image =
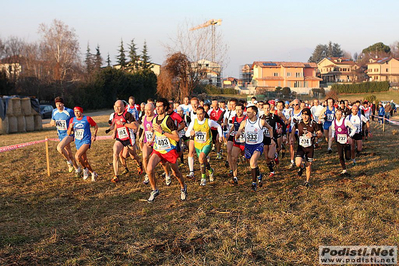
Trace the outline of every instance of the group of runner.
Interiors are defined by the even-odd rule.
[[[290,154],[290,169],[297,167],[299,177],[306,171],[305,187],[310,187],[311,167],[314,160],[314,152],[323,136],[327,143],[327,153],[331,153],[333,140],[335,140],[343,175],[347,174],[345,159],[352,160],[352,164],[356,165],[356,158],[362,150],[362,140],[370,135],[370,113],[367,101],[362,104],[358,101],[351,105],[346,101],[342,101],[338,104],[329,97],[322,106],[317,99],[311,104],[296,99],[291,102],[277,101],[258,101],[254,98],[249,102],[232,99],[226,102],[213,99],[210,104],[202,102],[196,97],[191,98],[185,97],[182,104],[162,98],[155,101],[151,99],[139,106],[135,102],[134,97],[130,97],[128,102],[120,100],[116,101],[109,122],[110,126],[106,133],[112,132],[112,136],[115,141],[113,147],[113,175],[111,182],[116,183],[120,181],[119,176],[129,172],[126,161],[129,156],[137,162],[138,174],[145,173],[144,184],[150,184],[152,190],[147,201],[152,202],[159,194],[155,173],[158,163],[163,167],[166,186],[171,184],[171,174],[177,179],[180,185],[180,198],[184,201],[187,197],[187,186],[179,168],[185,166],[183,153],[187,149],[188,179],[195,179],[194,162],[195,153],[200,166],[200,185],[205,186],[209,182],[215,182],[214,170],[211,166],[210,154],[212,150],[216,150],[216,160],[222,160],[223,143],[227,151],[225,166],[229,168],[229,175],[233,184],[238,184],[239,179],[238,166],[239,161],[247,160],[251,171],[251,186],[254,191],[263,184],[263,176],[259,167],[259,160],[264,153],[270,180],[275,176],[275,166],[280,163],[280,157],[284,157],[288,146]],[[60,140],[57,149],[66,159],[69,171],[75,170],[76,176],[86,180],[91,172],[92,182],[98,177],[89,164],[86,153],[92,142],[96,140],[98,127],[91,117],[84,116],[82,107],[76,107],[72,110],[65,107],[62,98],[57,97],[51,123],[56,126]],[[70,146],[71,141],[75,141],[77,152],[73,155]],[[119,160],[125,169],[120,175]],[[142,154],[141,158],[136,154],[139,148]],[[90,127],[94,127],[94,135],[91,134]]]

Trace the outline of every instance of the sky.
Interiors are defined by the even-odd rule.
[[[399,9],[399,1],[395,0],[336,0],[332,1],[296,0],[225,1],[217,0],[210,1],[206,0],[199,1],[161,0],[154,1],[118,0],[111,1],[99,0],[71,0],[67,1],[49,0],[24,0],[10,1],[0,0],[2,10],[0,18],[0,38],[4,40],[13,35],[28,42],[40,41],[38,30],[40,23],[50,25],[54,19],[60,20],[75,30],[81,49],[81,58],[84,59],[88,43],[93,54],[98,43],[104,62],[109,52],[112,63],[116,65],[116,57],[122,38],[126,50],[127,45],[133,39],[141,52],[145,40],[153,63],[161,64],[166,60],[167,52],[164,44],[172,45],[178,30],[187,22],[193,26],[201,24],[210,19],[222,19],[222,24],[216,27],[216,31],[222,34],[224,43],[228,46],[227,59],[223,71],[223,77],[231,76],[239,78],[240,66],[255,61],[293,61],[306,62],[317,44],[326,44],[330,41],[340,44],[342,49],[352,54],[356,52],[360,53],[363,49],[377,42],[390,45],[399,40],[399,21],[396,16]]]

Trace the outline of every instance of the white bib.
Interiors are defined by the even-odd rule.
[[[169,139],[165,136],[157,136],[156,141],[158,151],[159,150],[167,150],[171,149],[171,144]]]
[[[258,141],[258,133],[254,132],[246,132],[246,142],[249,144],[256,144]]]
[[[346,134],[337,134],[337,142],[341,144],[347,144],[347,141],[348,139]]]
[[[245,143],[245,134],[246,133],[242,132],[236,141],[236,143]]]
[[[57,120],[56,122],[56,126],[57,130],[67,130],[66,120]]]
[[[82,140],[84,135],[84,129],[75,129],[75,139],[80,140]]]
[[[299,139],[299,145],[305,148],[309,147],[313,144],[311,142],[311,138],[309,138],[304,135],[302,136],[300,136]]]
[[[195,133],[195,141],[199,143],[205,143],[207,139],[207,134],[208,133],[199,131]]]
[[[129,137],[128,133],[126,129],[126,127],[119,127],[121,128],[117,128],[117,132],[118,132],[119,139],[124,139]]]
[[[145,131],[145,135],[147,140],[148,141],[152,140],[153,136],[153,132],[149,131]]]

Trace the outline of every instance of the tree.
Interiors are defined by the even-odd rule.
[[[107,55],[107,62],[106,60],[107,64],[107,67],[111,67],[111,62],[109,52]]]
[[[319,44],[316,47],[314,51],[308,61],[308,62],[312,62],[317,63],[326,57],[343,57],[344,53],[339,44],[335,43],[333,43],[330,41],[327,45]]]
[[[353,55],[353,60],[356,62],[357,61],[359,56],[357,52],[356,51]]]
[[[290,88],[288,87],[284,87],[282,90],[282,94],[285,96],[289,96],[291,92]]]
[[[381,42],[378,42],[362,50],[362,52],[365,56],[370,58],[375,57],[375,58],[380,57],[385,57],[390,55],[391,49],[390,47],[386,45]]]
[[[88,42],[87,46],[85,62],[86,66],[86,70],[88,75],[91,75],[93,68],[93,54],[92,56],[90,49],[89,44]]]
[[[96,71],[100,70],[101,67],[103,63],[103,58],[102,58],[99,45],[97,44],[95,57],[94,60],[94,67]]]
[[[193,74],[191,67],[191,63],[186,55],[182,53],[178,52],[173,54],[168,57],[165,63],[162,67],[160,75],[158,77],[157,90],[157,94],[162,97],[169,98],[173,98],[178,99],[182,101],[184,97],[189,96],[194,88],[193,80],[194,80],[192,76],[189,75]]]
[[[73,28],[71,29],[61,21],[55,19],[50,27],[45,24],[40,24],[39,28],[39,32],[42,36],[41,45],[42,60],[48,63],[48,70],[52,75],[53,79],[62,83],[66,78],[72,79],[73,71],[78,64],[79,66],[79,45],[78,38]]]
[[[119,55],[117,57],[118,64],[120,65],[122,69],[124,69],[126,65],[126,59],[125,52],[123,44],[123,40],[121,40],[121,44],[119,48],[120,48],[118,52],[119,52]]]
[[[7,76],[7,74],[5,70],[0,70],[0,95],[7,95],[12,91],[14,87],[14,83],[10,82]]]
[[[142,61],[141,63],[141,67],[143,70],[150,69],[152,65],[150,61],[151,59],[149,55],[148,54],[147,45],[145,40],[144,43],[141,57]]]
[[[137,53],[137,49],[135,43],[134,44],[134,39],[132,39],[130,44],[129,47],[129,51],[130,65],[133,69],[134,70],[138,70],[138,65],[140,58],[140,57]]]

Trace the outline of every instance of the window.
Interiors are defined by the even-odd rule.
[[[291,87],[291,81],[287,81],[287,87]]]
[[[308,88],[308,81],[304,81],[304,87],[307,88]]]
[[[302,73],[298,72],[296,73],[296,77],[302,77]]]
[[[386,68],[386,72],[389,72],[389,70],[390,69]]]
[[[376,75],[375,80],[378,80],[378,76],[377,77]]]
[[[299,81],[295,81],[294,84],[294,86],[295,88],[300,87],[300,82]]]
[[[374,72],[378,72],[378,71],[377,67],[375,70],[374,68]]]
[[[291,77],[291,73],[289,71],[287,74],[287,77]]]
[[[278,73],[273,73],[273,76],[278,77],[279,76]]]

